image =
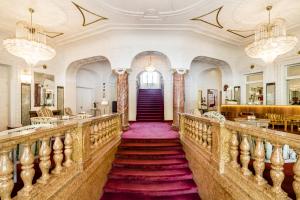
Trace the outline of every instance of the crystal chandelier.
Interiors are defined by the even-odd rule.
[[[37,25],[33,25],[32,20],[32,15],[34,11],[31,7],[29,10],[31,18],[30,24],[23,21],[17,22],[16,27],[16,38],[12,39],[7,39],[2,42],[6,50],[13,55],[25,59],[26,63],[32,66],[36,65],[40,61],[44,61],[52,59],[56,53],[54,49],[46,44],[46,38],[47,36],[45,32],[41,27]]]
[[[275,60],[277,56],[284,54],[293,49],[298,41],[297,37],[291,36],[287,36],[286,33],[285,20],[278,18],[271,22],[270,15],[271,10],[273,6],[269,6],[265,9],[269,12],[269,23],[260,24],[255,32],[255,41],[245,48],[245,50],[248,56],[254,58],[260,58],[267,63],[271,63]]]
[[[148,66],[145,67],[145,69],[147,72],[151,72],[155,71],[155,68],[153,64],[152,63],[152,59],[150,54],[149,62]]]

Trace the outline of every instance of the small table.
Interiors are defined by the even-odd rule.
[[[235,118],[234,121],[244,124],[256,126],[257,127],[268,128],[270,121],[269,119],[257,119],[259,118],[255,119],[239,118]]]

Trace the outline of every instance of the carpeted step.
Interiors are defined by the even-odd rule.
[[[185,158],[185,155],[183,151],[181,150],[139,150],[119,150],[116,155],[117,158],[138,159],[170,159]]]
[[[115,180],[109,180],[104,188],[105,193],[106,192],[112,192],[116,193],[121,192],[125,192],[150,196],[168,196],[179,195],[195,193],[197,192],[197,188],[194,182],[189,180],[185,181],[160,182],[146,183],[143,184],[139,183],[130,183],[125,181]]]
[[[143,195],[127,193],[123,193],[119,192],[121,193],[105,193],[102,198],[102,200],[200,200],[200,199],[199,195],[195,193],[189,194],[180,195],[166,196],[154,197]]]
[[[119,145],[119,149],[130,149],[134,150],[136,149],[143,150],[141,149],[147,150],[154,149],[165,150],[169,150],[182,149],[182,147],[181,143],[177,142],[163,142],[149,143],[143,142],[145,143],[135,142],[125,142],[127,143],[122,143]]]
[[[113,163],[113,166],[116,167],[126,168],[147,169],[180,169],[188,167],[188,164],[186,159],[150,159],[124,159],[116,158]]]
[[[172,144],[174,143],[181,144],[179,137],[177,135],[175,138],[175,136],[172,138],[122,138],[121,140],[122,144],[127,143],[172,143]]]
[[[187,168],[183,169],[171,170],[151,170],[151,171],[132,169],[124,169],[121,168],[117,169],[112,169],[111,173],[109,175],[109,179],[125,179],[132,182],[132,181],[137,182],[144,182],[144,183],[148,182],[163,181],[173,181],[186,180],[190,180],[192,179],[192,175],[191,171]]]

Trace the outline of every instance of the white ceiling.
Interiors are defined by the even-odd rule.
[[[45,27],[47,31],[54,32],[63,32],[64,34],[50,40],[58,44],[72,41],[108,30],[117,29],[117,30],[132,29],[169,30],[188,30],[193,31],[231,43],[239,45],[252,41],[253,37],[243,38],[227,31],[229,29],[243,31],[238,33],[246,36],[250,34],[257,24],[267,21],[268,14],[265,10],[266,5],[273,4],[272,18],[279,17],[286,19],[288,29],[298,30],[300,27],[300,0],[73,0],[76,4],[98,15],[108,18],[108,20],[102,20],[87,26],[82,26],[83,17],[76,6],[69,0],[53,0],[49,1],[41,0],[2,0],[0,3],[0,31],[9,33],[12,37],[14,35],[15,23],[20,20],[29,20],[28,7],[36,9],[33,18],[34,22]],[[223,6],[219,14],[218,19],[222,29],[208,24],[201,21],[192,21],[190,19],[204,15]],[[202,19],[211,23],[216,24],[217,11],[201,18]],[[99,18],[90,13],[83,10],[87,22],[91,22]]]

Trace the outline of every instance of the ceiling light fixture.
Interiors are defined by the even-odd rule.
[[[41,26],[35,25],[32,22],[32,16],[34,12],[33,8],[29,8],[30,16],[30,24],[26,22],[22,21],[17,22],[16,27],[16,37],[13,39],[7,39],[2,42],[6,50],[13,55],[24,59],[29,66],[34,66],[40,61],[46,61],[51,59],[55,56],[56,52],[54,49],[46,44],[46,39],[47,35]]]
[[[145,69],[147,72],[151,72],[155,71],[155,68],[153,64],[152,63],[152,58],[150,54],[149,58],[149,62],[147,66],[146,65]]]
[[[246,47],[245,50],[248,56],[254,58],[260,58],[266,62],[266,63],[270,63],[274,61],[278,56],[284,54],[293,49],[296,45],[298,41],[297,37],[291,36],[286,36],[286,31],[285,20],[280,18],[274,19],[271,23],[271,14],[272,6],[267,6],[266,9],[269,14],[269,19],[268,23],[261,24],[257,26],[255,33],[255,41]]]

